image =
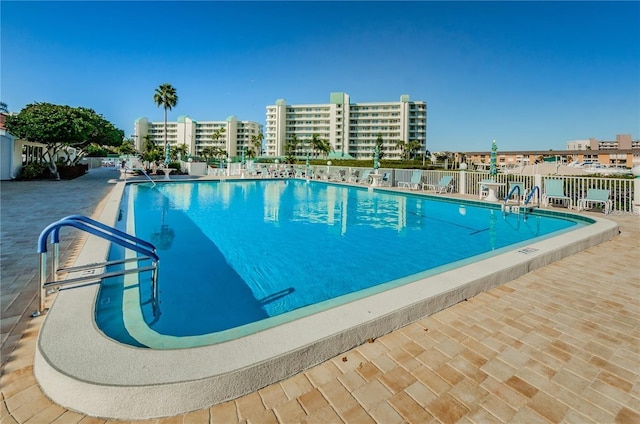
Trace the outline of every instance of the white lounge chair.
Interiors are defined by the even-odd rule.
[[[369,181],[369,179],[371,171],[370,169],[367,169],[362,172],[362,173],[358,178],[355,182],[367,184]]]
[[[453,186],[452,182],[453,180],[453,176],[446,175],[448,176],[443,176],[437,184],[422,184],[423,189],[428,189],[432,190],[437,193],[445,193],[453,190]]]
[[[568,208],[571,209],[572,207],[572,199],[565,195],[564,188],[564,180],[558,179],[545,179],[544,186],[545,192],[542,196],[542,201],[545,207],[548,207],[550,200],[561,200],[568,203]]]
[[[421,170],[414,170],[411,177],[410,181],[402,181],[398,183],[398,187],[405,187],[411,190],[416,190],[420,189],[421,184],[422,172]]]
[[[587,196],[578,200],[577,205],[578,211],[580,211],[587,208],[587,205],[602,204],[604,213],[609,214],[611,210],[612,206],[612,202],[610,199],[610,190],[606,189],[588,189]]]
[[[345,181],[346,177],[346,170],[342,169],[340,170],[339,170],[335,173],[331,175],[329,179],[332,181],[341,182]]]

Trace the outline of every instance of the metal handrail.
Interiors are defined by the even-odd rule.
[[[64,217],[59,221],[68,220],[76,220],[84,222],[88,224],[96,227],[105,231],[109,231],[118,236],[139,244],[150,249],[155,252],[155,246],[151,243],[137,237],[131,235],[114,227],[107,226],[107,225],[83,215],[75,214]],[[53,237],[54,243],[59,242],[59,226],[55,231],[54,229]]]
[[[121,168],[123,171],[125,183],[127,178],[126,170],[138,171],[142,173],[153,185],[154,188],[156,185],[155,181],[151,178],[143,168],[131,168],[124,166],[126,167]]]
[[[537,198],[538,202],[538,208],[540,205],[540,189],[537,185],[533,187],[531,191],[526,198],[524,204],[526,206],[528,204],[535,193],[537,190],[538,196]]]
[[[71,215],[47,226],[41,233],[38,240],[38,252],[40,256],[40,278],[39,305],[38,309],[32,313],[33,318],[47,312],[44,303],[47,287],[75,284],[136,272],[152,271],[152,288],[153,296],[157,298],[157,279],[159,260],[155,247],[151,243],[104,224],[82,215]],[[102,238],[143,255],[134,259],[135,261],[152,260],[151,266],[134,268],[75,278],[63,281],[56,281],[56,274],[62,271],[66,272],[99,268],[118,263],[130,262],[131,258],[119,261],[111,261],[63,269],[58,269],[59,235],[59,229],[65,226],[71,226],[88,233]],[[50,234],[52,234],[52,242],[54,246],[53,281],[46,283],[47,241]]]
[[[519,185],[515,185],[510,191],[504,199],[505,205],[507,202],[512,196],[517,189],[518,192],[518,199],[520,199],[521,193],[520,187]]]

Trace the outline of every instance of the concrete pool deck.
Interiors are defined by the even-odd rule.
[[[613,216],[623,233],[613,239],[544,267],[358,347],[297,375],[230,402],[180,416],[150,422],[453,422],[465,422],[562,422],[632,422],[640,418],[639,353],[640,283],[638,273],[640,223],[635,216]],[[29,420],[44,422],[107,422],[86,418],[53,404],[42,394],[33,377],[32,370],[36,339],[42,319],[19,318],[22,327],[5,333],[5,310],[18,310],[17,299],[5,306],[5,262],[18,252],[7,252],[3,224],[3,331],[2,422],[25,422]],[[62,216],[80,211],[70,209],[67,203],[59,216],[50,210],[45,225]],[[37,267],[34,237],[23,249],[24,258],[33,257]],[[4,344],[10,338],[19,339],[15,349],[5,351]],[[2,182],[3,222],[6,208],[5,186]],[[27,315],[36,307],[24,307]],[[31,300],[37,289],[32,286]]]

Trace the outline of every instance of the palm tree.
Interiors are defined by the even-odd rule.
[[[415,140],[411,140],[407,143],[405,148],[406,148],[408,156],[407,159],[411,159],[413,155],[415,159],[414,153],[419,149],[421,145],[419,141]]]
[[[378,148],[378,159],[381,160],[383,159],[384,153],[383,139],[381,134],[379,133],[377,136],[374,148],[377,146]]]
[[[254,146],[256,149],[256,157],[261,155],[262,153],[262,144],[264,137],[265,136],[261,133],[257,134],[259,135],[255,135],[251,136],[251,141]]]
[[[178,97],[175,88],[170,84],[166,83],[159,86],[155,91],[154,97],[154,101],[158,107],[164,107],[164,133],[165,149],[168,153],[169,147],[167,133],[167,111],[170,110],[177,105],[178,101]]]
[[[398,140],[396,143],[396,149],[402,150],[401,151],[401,153],[402,159],[406,159],[408,155],[407,156],[408,151],[407,153],[408,144],[403,140]]]
[[[211,135],[211,138],[214,144],[218,144],[217,143],[220,137],[225,133],[226,129],[226,128],[223,127],[218,129]]]
[[[207,146],[202,148],[201,154],[205,159],[205,160],[208,164],[208,160],[210,157],[214,157],[214,153],[215,153],[214,147]]]
[[[288,163],[293,164],[295,160],[295,158],[296,152],[300,143],[300,140],[298,139],[296,134],[294,134],[291,138],[286,144],[285,148],[286,158],[285,160],[287,164]]]
[[[321,139],[320,138],[319,134],[315,133],[312,136],[310,143],[313,152],[316,159],[320,151],[323,151],[323,144]]]
[[[183,143],[183,144],[176,147],[175,152],[178,156],[179,154],[181,158],[187,156],[189,152],[187,145]]]

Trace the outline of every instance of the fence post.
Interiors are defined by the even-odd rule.
[[[463,163],[460,164],[459,169],[460,169],[459,176],[459,194],[463,194],[462,195],[466,194],[466,174],[467,164],[463,162]]]
[[[536,173],[534,176],[534,186],[538,186],[538,187],[540,191],[540,196],[542,192],[542,175]]]

